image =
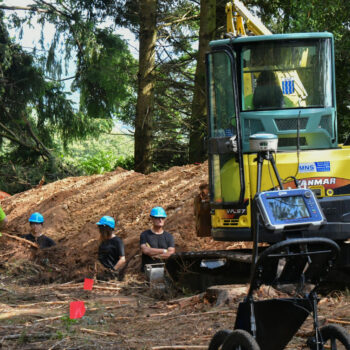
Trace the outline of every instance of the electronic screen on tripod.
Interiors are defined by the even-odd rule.
[[[286,190],[268,191],[259,193],[256,198],[257,204],[265,226],[270,230],[277,231],[281,231],[285,229],[294,230],[317,229],[326,221],[317,199],[311,190],[307,189],[290,189]]]

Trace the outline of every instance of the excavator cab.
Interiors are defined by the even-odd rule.
[[[306,172],[314,175],[328,175],[328,184],[333,181],[329,176],[332,151],[338,148],[334,72],[334,52],[333,35],[329,33],[297,33],[293,34],[265,35],[240,37],[214,41],[210,43],[210,52],[206,55],[207,78],[207,92],[209,127],[209,173],[211,220],[211,234],[216,240],[231,241],[252,241],[251,226],[250,204],[256,190],[256,153],[251,151],[249,140],[251,135],[259,133],[275,134],[278,138],[278,149],[275,156],[278,169],[284,180],[291,176],[304,180]],[[279,185],[271,172],[262,179],[262,190],[269,190]],[[318,197],[326,197],[328,187],[319,181]],[[279,241],[278,236],[262,235],[261,241]],[[295,187],[295,181],[291,181],[289,187]],[[314,153],[322,150],[326,153]]]

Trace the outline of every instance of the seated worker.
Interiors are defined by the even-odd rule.
[[[55,245],[56,244],[53,240],[42,233],[43,229],[44,218],[42,214],[36,212],[32,214],[31,215],[29,219],[30,227],[30,233],[26,235],[22,236],[26,239],[33,242],[38,244],[41,249],[50,247]]]
[[[249,110],[272,109],[291,108],[296,107],[291,100],[287,96],[283,94],[281,87],[276,75],[273,71],[262,71],[259,76],[257,80],[257,86],[256,86],[253,94],[245,96],[244,107],[245,110]]]
[[[151,210],[150,215],[152,222],[152,228],[141,233],[140,238],[140,243],[142,254],[142,263],[141,270],[144,271],[144,266],[147,264],[152,264],[162,262],[163,259],[167,259],[171,255],[175,253],[175,245],[173,236],[168,232],[164,231],[165,220],[167,216],[165,210],[161,207],[155,207]]]
[[[124,249],[124,245],[122,239],[116,236],[114,232],[115,226],[115,221],[112,217],[108,216],[104,216],[96,223],[99,229],[101,242],[98,249],[98,259],[103,266],[109,269],[114,270],[119,274],[126,263]]]
[[[7,223],[7,219],[6,215],[0,206],[0,229],[4,228],[5,227]]]

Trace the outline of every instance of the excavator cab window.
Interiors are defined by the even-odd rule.
[[[299,108],[315,108],[332,106],[331,62],[329,58],[331,54],[330,40],[287,41],[283,42],[279,40],[244,45],[241,52],[242,62],[242,88],[243,96],[242,111],[255,110]]]
[[[209,57],[210,65],[210,134],[211,137],[222,137],[233,136],[236,132],[236,120],[235,103],[232,79],[232,63],[229,56],[224,52],[220,52],[213,54]]]
[[[238,129],[238,101],[236,83],[235,65],[232,53],[225,50],[214,52],[207,55],[207,73],[209,116],[209,151],[210,155],[209,160],[210,168],[211,200],[216,203],[238,203],[244,187],[242,183],[243,176],[241,164],[241,156],[237,150],[240,145],[239,135],[237,135]]]

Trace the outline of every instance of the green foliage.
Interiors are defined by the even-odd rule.
[[[0,188],[10,193],[22,191],[37,185],[44,176],[46,182],[53,181],[63,177],[113,169],[118,158],[125,154],[115,153],[119,156],[107,157],[109,151],[88,157],[86,153],[80,166],[80,160],[60,155],[69,153],[69,145],[82,140],[90,140],[111,131],[116,117],[122,119],[126,123],[132,124],[134,115],[132,105],[135,98],[136,64],[128,49],[127,44],[117,35],[113,34],[111,29],[101,29],[97,27],[107,13],[108,1],[89,1],[85,2],[69,1],[62,5],[61,1],[50,4],[44,1],[36,0],[36,6],[45,12],[36,12],[36,8],[25,17],[12,16],[12,21],[0,11],[0,184]],[[34,13],[39,16],[39,21],[43,26],[47,22],[55,23],[56,33],[46,55],[35,51],[31,54],[24,50],[10,39],[7,30],[7,26],[21,27],[24,22],[29,23],[33,20]],[[77,57],[77,72],[73,86],[81,95],[79,107],[72,101],[70,93],[64,91],[65,87],[58,79],[63,72],[62,61]],[[44,49],[44,33],[42,33],[42,44]]]
[[[74,81],[73,88],[80,90],[80,110],[92,117],[98,117],[111,118],[118,113],[121,113],[123,107],[128,104],[128,100],[132,98],[135,87],[136,77],[136,63],[129,51],[126,42],[119,37],[112,33],[110,29],[97,30],[86,43],[78,55],[78,65],[79,73]],[[123,116],[125,121],[128,116]]]
[[[134,158],[131,156],[117,156],[115,152],[111,150],[107,151],[100,150],[95,153],[87,156],[86,158],[79,162],[78,166],[82,170],[84,174],[90,175],[95,174],[100,174],[114,170],[116,167],[120,167],[129,170],[133,169],[134,165]]]
[[[133,137],[129,135],[123,135],[119,128],[115,129],[116,134],[102,134],[97,138],[90,138],[84,141],[75,142],[70,145],[69,149],[64,150],[62,145],[60,149],[60,157],[64,163],[71,164],[74,168],[79,170],[80,174],[92,174],[101,173],[114,170],[118,166],[122,167],[129,170],[132,169],[133,159]]]
[[[23,345],[29,342],[29,338],[25,330],[24,329],[21,333],[19,338],[18,339],[18,344]]]
[[[72,319],[67,315],[61,317],[61,321],[65,329],[68,333],[72,331],[71,330],[72,325],[79,323],[77,319]]]
[[[34,163],[31,164],[27,163],[15,163],[8,157],[2,156],[4,157],[0,157],[0,190],[13,194],[27,190],[37,186],[43,179],[45,183],[52,182],[65,177],[70,176],[81,175],[81,171],[72,164],[61,163],[59,168],[53,157],[50,161],[44,161],[43,159],[39,159]]]
[[[57,330],[55,334],[55,335],[58,340],[62,340],[64,337],[64,335],[61,331]]]
[[[116,162],[114,166],[114,168],[120,167],[126,170],[132,170],[134,167],[134,157],[132,156],[119,156],[118,158],[117,156]]]
[[[113,170],[115,162],[116,162],[116,157],[114,153],[110,151],[103,151],[101,150],[96,153],[87,157],[87,158],[80,163],[80,166],[86,174],[90,175],[95,174],[100,174]]]

